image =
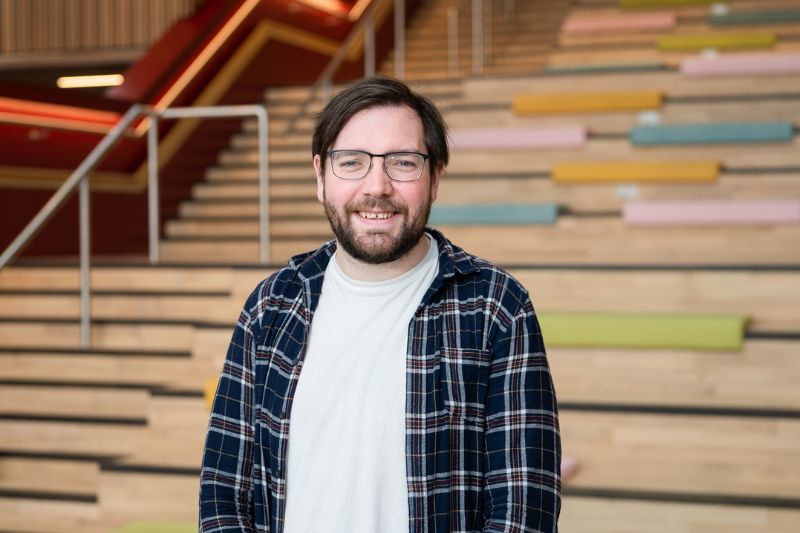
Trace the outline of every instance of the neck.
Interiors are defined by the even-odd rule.
[[[430,247],[429,237],[425,234],[408,253],[394,261],[380,264],[369,264],[356,259],[349,254],[341,247],[337,247],[335,258],[339,267],[344,274],[355,280],[373,282],[387,280],[398,276],[410,270],[420,263],[427,253]]]

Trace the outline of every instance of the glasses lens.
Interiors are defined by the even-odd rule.
[[[424,163],[424,158],[421,154],[400,152],[386,155],[384,164],[386,171],[390,178],[399,181],[413,181],[418,179],[421,175]]]
[[[335,175],[343,179],[360,179],[366,175],[370,166],[370,156],[366,153],[355,151],[333,151],[330,155],[332,169]]]

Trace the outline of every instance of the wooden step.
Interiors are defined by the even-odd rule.
[[[258,241],[251,239],[235,240],[227,239],[223,241],[189,241],[167,240],[161,242],[161,256],[166,261],[189,263],[212,264],[237,264],[241,265],[254,264],[258,262]],[[274,264],[287,262],[294,255],[315,249],[325,242],[319,238],[303,239],[298,238],[291,241],[273,241],[270,245],[270,262]]]
[[[511,106],[504,103],[484,104],[474,102],[446,111],[445,115],[448,125],[452,129],[475,127],[522,127],[562,125],[566,123],[582,125],[590,129],[590,135],[628,135],[631,128],[639,124],[639,117],[634,113],[602,113],[572,114],[567,118],[563,116],[518,116],[513,113]],[[706,122],[720,123],[731,122],[780,121],[800,113],[800,100],[758,100],[742,107],[741,102],[718,101],[712,102],[673,102],[667,101],[658,114],[663,124],[688,124]]]
[[[781,410],[796,411],[800,401],[800,364],[796,356],[800,342],[747,340],[741,352],[734,353],[682,350],[657,350],[583,349],[554,348],[549,350],[549,358],[559,402],[563,404],[649,406],[751,410]],[[547,345],[546,331],[544,338]]]
[[[116,290],[154,292],[168,291],[172,293],[184,291],[190,294],[199,291],[230,291],[235,301],[237,294],[247,293],[265,276],[263,267],[233,269],[228,267],[208,268],[191,268],[160,266],[95,266],[91,269],[91,286],[93,290],[110,291]],[[0,270],[0,288],[16,290],[79,290],[79,276],[77,267],[66,266],[10,267]]]
[[[154,395],[152,399],[148,425],[135,452],[118,459],[105,469],[119,469],[123,467],[141,466],[149,469],[164,468],[199,469],[202,461],[202,454],[210,416],[202,396],[187,397]]]
[[[120,456],[134,452],[145,429],[145,425],[32,421],[16,420],[0,420],[0,431],[3,435],[0,445],[0,451],[21,451],[51,454],[75,454],[105,456]]]
[[[103,349],[141,349],[164,350],[186,350],[191,348],[193,327],[189,325],[114,323],[93,323],[91,330],[92,347]],[[52,320],[25,320],[20,322],[0,321],[0,346],[29,347],[43,348],[48,347],[78,347],[80,343],[80,325],[74,321],[56,322]]]
[[[252,198],[258,202],[259,187],[257,182],[240,181],[234,182],[200,183],[194,186],[192,190],[193,199],[207,200],[237,198]],[[309,179],[303,180],[298,179],[289,183],[274,183],[269,186],[269,192],[270,198],[273,202],[285,198],[307,197],[316,204],[316,181],[312,175]]]
[[[568,495],[563,498],[559,525],[561,530],[573,533],[673,533],[681,532],[702,533],[793,533],[800,520],[800,511],[795,509],[773,508],[761,505],[732,505],[704,503],[637,500],[618,498],[585,497]]]
[[[735,265],[739,264],[772,265],[800,264],[800,251],[785,244],[800,239],[800,226],[721,227],[701,227],[688,232],[683,228],[627,228],[619,217],[599,217],[585,218],[564,216],[553,226],[441,226],[442,231],[454,242],[473,253],[499,264],[561,263],[586,265],[599,264],[697,265]],[[162,243],[162,253],[168,261],[253,262],[257,260],[257,239],[231,240],[222,241],[198,240],[185,241],[169,240]],[[271,243],[271,261],[278,262],[304,250],[314,249],[321,243],[319,238],[282,240]]]
[[[184,202],[180,205],[180,218],[215,218],[238,217],[258,217],[258,206],[257,199],[238,199],[234,201]],[[322,208],[317,202],[303,201],[289,201],[283,200],[269,205],[269,213],[274,217],[303,216],[317,216],[322,212]]]
[[[158,355],[104,354],[100,353],[78,354],[48,353],[45,349],[37,352],[11,351],[0,353],[0,380],[7,383],[33,383],[38,382],[88,385],[87,391],[93,391],[95,386],[119,386],[141,387],[130,391],[135,395],[141,395],[146,387],[151,387],[181,390],[202,390],[203,383],[208,379],[217,375],[221,367],[221,360],[224,356],[226,343],[224,339],[217,343],[216,361],[195,357],[168,355]]]
[[[18,533],[73,533],[77,531],[88,533],[98,533],[110,531],[105,524],[98,524],[100,515],[98,503],[63,501],[45,501],[41,499],[19,498],[6,498],[0,497],[0,530]]]
[[[574,488],[599,488],[634,491],[648,491],[699,494],[796,498],[800,491],[800,450],[796,444],[800,435],[800,420],[676,415],[662,415],[562,410],[560,414],[562,444],[568,453],[580,458],[580,469],[569,483]]]
[[[170,222],[167,227],[167,237],[190,237],[194,238],[231,236],[242,237],[258,237],[259,233],[258,219],[246,221],[184,221],[178,220]],[[270,235],[274,238],[278,236],[283,237],[302,237],[310,235],[333,236],[328,221],[321,212],[317,217],[301,220],[275,220],[270,223]]]
[[[105,293],[94,293],[91,298],[92,316],[97,319],[155,320],[160,319],[195,321],[235,321],[238,315],[238,302],[234,302],[229,294],[213,295],[206,295],[202,293],[181,295],[170,294],[166,295],[150,294],[139,295],[133,294],[118,295]],[[80,294],[5,294],[0,291],[0,317],[23,317],[34,318],[45,316],[60,318],[78,318],[80,314]],[[257,235],[257,228],[252,235]]]
[[[96,498],[98,486],[99,466],[97,462],[89,460],[31,458],[13,455],[0,456],[0,491],[22,495],[29,494],[33,496],[38,495],[43,498],[53,494],[80,497],[85,499]]]
[[[700,147],[655,147],[644,149],[631,146],[627,139],[591,139],[582,148],[541,151],[472,152],[464,150],[452,152],[449,171],[458,173],[477,172],[549,172],[557,162],[632,161],[697,161],[716,159],[726,168],[763,168],[776,169],[800,166],[800,140],[796,139],[790,143],[767,145],[750,144],[745,151],[742,146],[728,145],[720,145]]]
[[[762,79],[750,78],[739,78],[735,84],[726,79],[705,78],[691,79],[674,72],[639,72],[625,76],[625,89],[630,91],[657,89],[664,91],[668,99],[672,98],[693,96],[772,95],[795,95],[800,88],[800,78],[796,76],[784,76],[770,77],[769,87],[765,87]],[[596,92],[620,89],[620,78],[618,74],[596,74],[589,77],[585,75],[532,76],[508,79],[475,78],[464,81],[464,93],[465,101],[499,102],[510,102],[515,95],[524,93],[542,94],[585,91],[586,82],[591,80],[591,91]]]
[[[800,250],[786,244],[800,240],[800,226],[742,227],[713,227],[693,228],[690,233],[684,228],[627,228],[621,219],[614,217],[594,217],[590,220],[562,216],[554,226],[517,226],[491,227],[479,226],[463,227],[453,226],[440,228],[452,241],[475,254],[501,264],[525,263],[614,264],[696,265],[701,264],[771,264],[775,265],[800,263]]]
[[[749,174],[723,174],[716,183],[678,184],[652,184],[644,183],[632,185],[605,184],[577,184],[568,186],[558,185],[546,177],[527,177],[523,174],[505,176],[488,174],[482,179],[480,174],[464,175],[447,175],[441,180],[436,204],[502,203],[507,201],[554,203],[565,208],[572,213],[621,213],[624,205],[629,198],[644,200],[759,199],[792,198],[800,197],[800,180],[790,173],[755,173]]]
[[[148,521],[159,522],[197,523],[198,512],[199,475],[183,475],[179,474],[114,471],[103,471],[100,476],[99,501],[100,513],[104,520],[112,520],[123,523],[141,521],[144,516]]]
[[[257,162],[246,162],[242,165],[218,167],[211,167],[207,169],[206,173],[212,181],[219,179],[235,179],[239,178],[258,179],[258,167]],[[298,178],[304,180],[315,178],[315,174],[310,154],[307,163],[299,162],[284,166],[274,166],[269,168],[268,175],[268,180],[275,179],[282,179]],[[242,157],[245,159],[250,156]]]
[[[136,420],[146,421],[149,408],[149,393],[145,390],[110,388],[86,388],[79,385],[71,386],[60,386],[4,383],[0,385],[0,415],[9,415],[19,417],[61,417]],[[6,361],[5,354],[1,354],[0,360]]]
[[[601,311],[610,310],[628,312],[679,312],[707,314],[741,313],[751,317],[748,327],[749,331],[800,332],[800,273],[795,271],[691,271],[601,270],[589,271],[581,269],[510,269],[508,270],[530,290],[535,307],[540,311]]]

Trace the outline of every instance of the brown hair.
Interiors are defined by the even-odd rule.
[[[405,105],[414,110],[422,120],[424,141],[430,160],[431,172],[443,169],[449,161],[449,150],[447,140],[447,127],[441,114],[434,104],[425,96],[415,92],[401,81],[386,77],[371,77],[352,84],[334,96],[317,116],[312,141],[312,155],[319,155],[323,170],[327,156],[327,152],[334,143],[340,132],[351,118],[360,111],[375,107]]]

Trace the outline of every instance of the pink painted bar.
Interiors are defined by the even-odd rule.
[[[680,65],[680,73],[689,76],[715,76],[765,74],[787,74],[800,73],[800,53],[739,53],[735,54],[725,54],[712,58],[706,58],[697,56],[684,58]]]
[[[491,149],[508,149],[512,150],[536,148],[567,148],[580,147],[585,143],[587,134],[585,126],[576,125],[572,126],[518,127],[496,128],[472,128],[454,129],[449,132],[453,148],[458,150]]]
[[[626,224],[657,225],[700,224],[722,224],[726,225],[745,224],[773,224],[800,223],[800,200],[713,200],[709,201],[638,201],[625,203],[623,213]]]
[[[613,15],[590,16],[585,15],[577,16],[569,16],[562,24],[561,31],[566,34],[592,33],[651,30],[670,30],[676,25],[676,14],[669,12],[653,12],[651,13],[640,13]]]

